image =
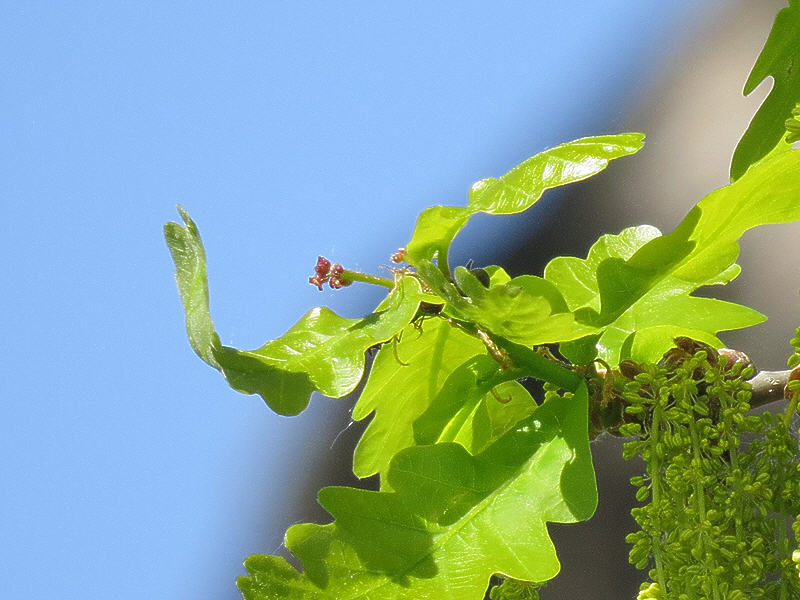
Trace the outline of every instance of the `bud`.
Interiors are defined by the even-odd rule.
[[[784,397],[788,400],[792,400],[794,396],[795,390],[798,386],[798,384],[792,384],[792,382],[800,380],[800,367],[795,367],[790,373],[788,379],[787,384],[784,388]]]
[[[743,369],[749,366],[752,366],[752,362],[748,356],[743,352],[738,350],[727,348],[722,348],[717,351],[719,356],[728,358],[725,367],[725,371],[729,371],[734,365],[741,364]]]
[[[396,252],[391,255],[390,260],[395,263],[398,264],[405,261],[406,255],[407,257],[407,252],[405,248],[399,248]]]
[[[314,269],[317,274],[323,277],[328,274],[328,272],[330,269],[331,265],[330,261],[325,258],[321,256],[318,256],[317,264]]]

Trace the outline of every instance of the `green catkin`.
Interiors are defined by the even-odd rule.
[[[637,600],[787,600],[800,598],[800,552],[797,542],[800,526],[796,517],[800,514],[800,467],[797,442],[788,425],[797,403],[792,403],[784,415],[748,415],[752,369],[736,364],[729,367],[724,357],[711,361],[703,349],[669,369],[654,365],[643,365],[643,373],[624,383],[623,396],[627,423],[620,428],[621,433],[636,436],[624,445],[624,457],[642,456],[647,465],[646,475],[631,478],[639,501],[645,503],[631,511],[640,529],[625,538],[631,545],[629,561],[640,569],[649,569],[650,580],[642,584]],[[800,328],[792,343],[800,365]]]
[[[790,369],[800,364],[800,326],[795,331],[795,335],[789,342],[793,349],[792,353],[787,360],[787,365]]]

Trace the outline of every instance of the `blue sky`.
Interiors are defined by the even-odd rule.
[[[5,216],[0,243],[4,289],[0,302],[5,340],[1,426],[0,579],[7,598],[237,598],[233,581],[248,553],[276,551],[291,511],[286,506],[295,472],[328,448],[336,432],[325,425],[347,406],[317,398],[308,413],[292,419],[272,415],[260,399],[235,394],[189,347],[161,225],[175,217],[176,202],[187,208],[200,226],[208,252],[213,316],[224,343],[251,349],[280,334],[309,308],[322,302],[351,317],[368,309],[380,292],[364,289],[320,293],[306,283],[318,253],[351,267],[374,271],[409,236],[417,213],[427,205],[461,203],[471,182],[503,171],[547,146],[589,134],[615,132],[631,103],[680,46],[684,32],[721,2],[602,1],[583,2],[227,3],[74,2],[5,4],[0,24],[0,187]],[[502,244],[501,224],[486,218],[459,241],[465,251],[480,243]]]

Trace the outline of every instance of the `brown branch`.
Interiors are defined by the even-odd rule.
[[[788,382],[791,370],[783,371],[761,371],[748,381],[752,388],[751,406],[754,408],[773,402],[786,399],[784,389]]]

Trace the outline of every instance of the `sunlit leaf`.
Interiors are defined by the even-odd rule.
[[[742,176],[749,167],[763,158],[779,143],[786,133],[785,122],[790,116],[791,111],[800,100],[800,0],[790,0],[789,5],[778,13],[767,41],[753,68],[744,88],[744,94],[748,95],[767,77],[773,77],[773,86],[768,96],[754,117],[738,145],[734,154],[731,166],[731,179],[735,180]]]
[[[445,311],[459,318],[476,323],[488,331],[516,343],[528,346],[574,340],[596,332],[596,328],[588,324],[579,323],[568,309],[566,302],[554,284],[536,276],[523,276],[511,279],[506,283],[484,287],[474,275],[461,266],[455,270],[455,278],[462,290],[448,280],[434,264],[422,258],[418,264],[418,272],[422,279],[446,302]]]
[[[414,423],[414,436],[418,445],[452,441],[461,444],[472,454],[478,453],[524,418],[532,414],[536,407],[532,397],[522,385],[515,381],[495,382],[504,375],[494,360],[484,355],[478,355],[461,365],[451,374],[430,406]]]
[[[219,347],[220,343],[210,316],[205,252],[196,226],[184,209],[178,205],[178,210],[185,224],[185,228],[174,222],[167,223],[164,228],[165,238],[176,267],[176,281],[184,308],[187,332],[191,346],[203,360],[214,367],[219,368],[212,349]]]
[[[632,154],[640,150],[645,136],[639,133],[627,133],[615,135],[589,137],[562,144],[538,154],[524,161],[499,178],[490,177],[476,182],[470,189],[468,207],[474,211],[481,211],[490,214],[512,214],[522,212],[534,204],[547,189],[583,180],[604,170],[611,160]]]
[[[657,363],[668,350],[675,347],[674,338],[684,336],[708,344],[713,347],[721,348],[722,342],[715,336],[710,334],[706,331],[679,326],[667,325],[647,327],[638,329],[628,337],[622,345],[621,354],[622,359],[634,358],[640,362]]]
[[[306,407],[312,392],[318,391],[327,396],[340,397],[353,391],[363,375],[366,349],[389,339],[411,322],[419,305],[421,294],[419,282],[413,277],[402,277],[387,298],[369,315],[361,319],[346,319],[323,307],[313,308],[283,336],[267,343],[257,350],[244,351],[222,345],[212,323],[209,311],[205,254],[197,228],[187,213],[180,208],[185,227],[173,222],[165,225],[165,236],[176,265],[176,278],[186,314],[187,331],[193,348],[207,363],[221,371],[233,388],[241,392],[259,394],[272,409],[283,415],[297,414]]]
[[[607,234],[600,237],[591,247],[586,259],[564,256],[555,258],[549,262],[545,270],[545,279],[557,287],[565,299],[570,310],[575,311],[581,308],[587,307],[599,312],[601,308],[600,303],[600,296],[597,279],[597,272],[601,263],[612,258],[622,259],[626,261],[632,257],[636,251],[649,241],[661,235],[657,228],[647,225],[627,228],[617,235]]]
[[[402,449],[414,445],[413,423],[428,407],[452,372],[470,358],[485,353],[484,345],[477,339],[451,326],[443,320],[434,318],[423,321],[420,331],[411,325],[404,329],[399,342],[386,344],[379,351],[373,363],[367,383],[353,411],[353,418],[360,421],[374,411],[375,415],[361,438],[355,452],[353,470],[358,477],[366,477],[386,470],[392,457]]]
[[[249,558],[245,564],[250,574],[237,582],[246,600],[342,600],[437,600],[445,598],[481,600],[493,573],[501,573],[522,581],[547,581],[561,568],[547,531],[546,522],[574,522],[588,518],[595,510],[597,498],[587,432],[588,396],[582,383],[573,398],[550,400],[481,453],[473,457],[460,444],[448,443],[408,448],[395,457],[387,474],[393,492],[376,492],[337,487],[322,490],[319,501],[336,519],[330,525],[298,524],[288,530],[285,545],[304,565],[302,575],[283,558],[260,555]]]
[[[642,146],[644,135],[637,133],[584,138],[549,149],[526,160],[498,178],[486,178],[475,183],[470,189],[467,207],[435,206],[427,209],[421,213],[411,239],[407,245],[407,258],[411,264],[418,266],[419,261],[437,259],[441,270],[446,272],[448,248],[457,234],[466,224],[470,216],[478,212],[500,215],[522,212],[532,206],[546,190],[585,179],[604,170],[610,160],[636,153]]]
[[[800,151],[787,151],[775,154],[754,166],[737,181],[708,195],[691,211],[675,231],[666,236],[658,236],[657,231],[649,227],[630,228],[615,236],[603,236],[591,249],[586,259],[560,257],[550,262],[545,271],[545,278],[557,286],[578,319],[604,330],[596,345],[599,357],[613,363],[620,361],[622,346],[634,331],[665,326],[697,330],[713,336],[720,331],[747,327],[764,321],[763,315],[749,308],[717,300],[688,296],[701,286],[727,283],[738,275],[739,240],[745,231],[761,224],[790,222],[800,218]],[[651,339],[659,332],[672,331],[668,328],[653,330],[649,335]]]

